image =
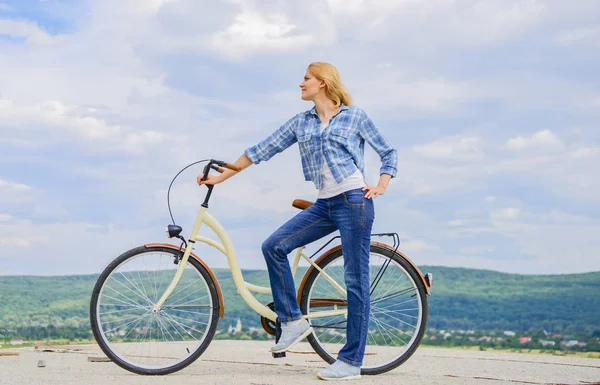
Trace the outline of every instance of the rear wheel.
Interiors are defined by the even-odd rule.
[[[207,347],[213,338],[218,322],[219,299],[215,283],[206,269],[197,261],[190,257],[179,282],[159,311],[155,313],[151,310],[170,284],[178,267],[183,252],[165,247],[148,247],[142,246],[126,252],[114,260],[100,276],[93,290],[90,308],[91,326],[95,339],[105,354],[118,365],[132,372],[147,375],[164,375],[183,369],[199,357]]]
[[[418,347],[425,331],[428,317],[428,309],[426,292],[418,272],[399,254],[387,248],[372,244],[370,250],[371,307],[366,349],[361,374],[380,374],[396,368],[409,358]],[[308,339],[313,348],[326,362],[333,363],[338,352],[346,342],[346,314],[347,304],[346,297],[325,277],[324,272],[345,290],[344,275],[344,257],[341,248],[317,263],[323,272],[313,268],[310,269],[301,293],[300,304],[302,312],[307,316],[314,330]]]

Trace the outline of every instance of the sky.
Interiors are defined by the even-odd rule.
[[[64,1],[0,0],[0,275],[56,275],[97,273],[122,252],[146,243],[169,242],[164,230],[170,220],[165,193],[175,173],[194,161],[213,158],[232,162],[298,112],[310,109],[313,104],[301,100],[299,86],[309,62],[326,61],[336,65],[357,106],[363,108],[399,153],[399,169],[384,195],[376,199],[374,232],[398,232],[401,250],[419,265],[439,265],[531,274],[579,273],[600,270],[600,75],[600,2],[593,0],[372,0],[259,1],[145,0]],[[243,269],[266,269],[260,245],[273,231],[298,212],[290,205],[294,199],[315,200],[314,184],[304,181],[297,144],[269,161],[254,165],[214,189],[209,210],[228,231]],[[207,188],[194,184],[201,165],[185,170],[174,183],[170,198],[174,217],[188,235]],[[227,259],[215,249],[200,244],[195,251],[212,267],[227,267]],[[378,183],[379,157],[366,145],[366,181]],[[319,242],[306,248],[308,255],[317,250]],[[201,233],[216,238],[206,227]]]

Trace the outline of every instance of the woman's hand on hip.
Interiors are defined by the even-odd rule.
[[[365,181],[365,185],[366,185],[363,189],[363,191],[367,191],[366,195],[365,193],[365,198],[369,199],[373,197],[374,198],[384,194],[386,190],[384,187],[378,186],[369,186]]]

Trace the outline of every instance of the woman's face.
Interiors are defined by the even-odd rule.
[[[303,82],[299,85],[302,91],[301,96],[302,99],[307,101],[309,100],[313,100],[319,92],[325,85],[325,83],[319,80],[313,75],[308,71],[307,71],[304,77]]]

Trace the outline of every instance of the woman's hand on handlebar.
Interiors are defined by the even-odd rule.
[[[207,180],[203,181],[201,180],[204,174],[202,173],[198,175],[197,180],[198,185],[200,186],[204,184],[214,185],[222,182],[246,168],[252,165],[252,161],[243,153],[234,164],[224,163],[226,162],[220,162],[221,166],[216,169],[221,174],[215,175],[208,174]]]
[[[206,180],[203,181],[201,180],[205,174],[201,173],[197,176],[197,182],[199,186],[206,184],[214,185],[223,182],[223,180],[222,175],[213,175],[209,174]]]

